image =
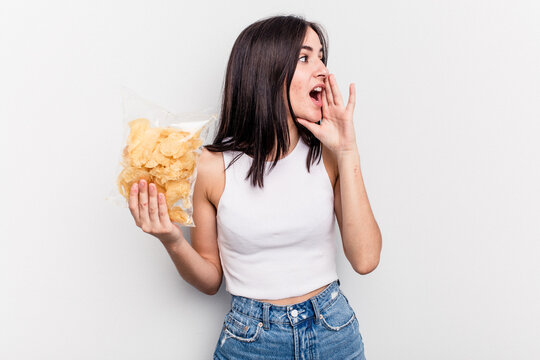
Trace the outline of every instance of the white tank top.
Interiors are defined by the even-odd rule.
[[[336,239],[333,189],[322,159],[307,171],[306,160],[309,148],[300,138],[294,149],[284,158],[279,160],[274,168],[268,172],[271,162],[267,162],[263,188],[252,186],[249,178],[244,181],[253,159],[244,153],[225,173],[226,186],[217,207],[217,227],[219,252],[227,290],[231,294],[256,299],[274,300],[303,295],[338,279],[336,268]],[[226,168],[238,152],[227,151],[222,154]]]

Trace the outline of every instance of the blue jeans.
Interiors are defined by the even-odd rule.
[[[260,359],[267,360],[306,360],[310,359],[325,360],[365,360],[363,340],[359,330],[359,325],[354,311],[339,286],[339,279],[331,283],[319,294],[301,303],[280,306],[240,296],[232,295],[231,310],[226,314],[220,336],[213,356],[214,360]]]

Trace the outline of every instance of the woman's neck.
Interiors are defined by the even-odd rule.
[[[281,159],[287,156],[296,146],[299,140],[299,137],[297,128],[295,124],[293,123],[292,118],[288,118],[289,139],[289,143],[288,152],[284,154],[281,155],[280,159]],[[275,148],[272,152],[272,156],[266,161],[272,161],[276,151]]]

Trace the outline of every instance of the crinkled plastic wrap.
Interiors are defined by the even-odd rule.
[[[194,186],[197,174],[197,166],[202,146],[207,144],[217,115],[209,111],[174,114],[161,107],[146,100],[127,89],[123,89],[124,135],[116,181],[116,190],[112,191],[108,199],[127,207],[132,184],[141,179],[145,179],[147,183],[154,183],[159,193],[164,193],[171,221],[184,226],[194,226],[192,202]]]

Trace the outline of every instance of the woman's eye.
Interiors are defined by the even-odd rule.
[[[299,59],[300,61],[305,62],[307,61],[308,56],[304,55],[305,56],[301,56]],[[304,59],[306,60],[301,60]]]

